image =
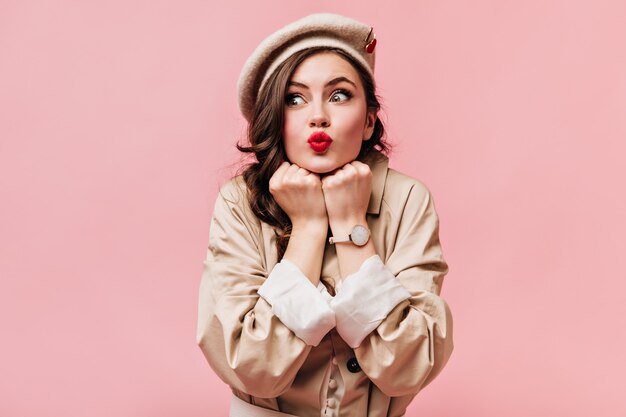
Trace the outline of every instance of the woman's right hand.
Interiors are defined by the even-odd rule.
[[[296,165],[285,161],[279,167],[272,176],[269,182],[269,189],[275,200],[290,218],[293,227],[306,226],[310,224],[328,224],[328,220],[322,186],[321,179],[318,175]]]

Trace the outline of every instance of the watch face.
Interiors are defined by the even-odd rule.
[[[351,235],[351,239],[355,245],[359,246],[363,246],[368,242],[369,238],[369,230],[365,227],[361,225],[356,225],[353,229]]]

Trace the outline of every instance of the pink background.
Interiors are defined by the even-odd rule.
[[[443,292],[455,315],[455,352],[443,373],[417,396],[406,416],[593,416],[626,416],[623,381],[626,369],[624,237],[626,233],[626,3],[622,1],[281,1],[213,3],[196,1],[0,1],[0,9],[0,371],[0,416],[93,417],[226,416],[229,390],[212,372],[195,343],[197,292],[208,239],[209,221],[218,185],[227,178],[237,157],[234,144],[245,131],[236,103],[235,83],[245,58],[262,38],[290,21],[315,11],[335,11],[372,24],[378,37],[377,75],[390,139],[396,145],[391,166],[423,180],[432,191],[441,220],[441,239],[450,269]]]

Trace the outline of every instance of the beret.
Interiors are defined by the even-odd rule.
[[[247,59],[241,71],[237,86],[240,111],[246,120],[250,121],[258,93],[271,74],[276,70],[278,66],[295,53],[308,48],[323,46],[338,48],[343,50],[363,65],[373,78],[375,62],[375,53],[376,39],[372,27],[350,18],[330,13],[317,13],[305,17],[291,23],[275,32],[263,40]]]

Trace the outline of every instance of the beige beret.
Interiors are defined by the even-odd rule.
[[[290,56],[296,52],[312,47],[325,46],[339,48],[345,51],[364,66],[373,77],[375,62],[375,52],[376,40],[372,27],[358,21],[340,15],[328,13],[319,13],[310,15],[291,23],[275,32],[261,42],[246,61],[239,76],[238,85],[238,99],[241,112],[249,122],[257,97],[258,93],[273,71]]]

